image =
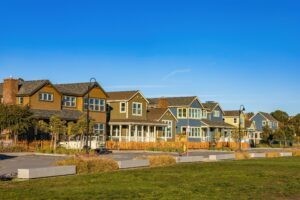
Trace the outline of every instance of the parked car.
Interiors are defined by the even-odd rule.
[[[104,147],[100,147],[96,149],[95,148],[95,152],[100,155],[103,154],[109,154],[113,152]]]

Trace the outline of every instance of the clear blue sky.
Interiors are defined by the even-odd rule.
[[[300,112],[300,1],[284,0],[280,1],[272,0],[231,0],[181,1],[167,0],[163,1],[149,0],[122,1],[58,0],[9,0],[0,2],[0,79],[13,75],[27,80],[38,79],[50,79],[53,83],[70,82],[86,82],[91,77],[95,77],[107,91],[141,89],[145,95],[151,97],[163,96],[198,95],[201,101],[212,100],[219,101],[224,109],[238,109],[240,104],[244,104],[247,110],[255,112],[260,110],[269,112],[278,109],[282,109],[293,115]]]

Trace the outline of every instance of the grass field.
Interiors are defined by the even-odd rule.
[[[291,158],[279,158],[252,160],[234,161],[230,161],[214,163],[188,164],[178,165],[171,167],[122,171],[100,174],[63,177],[17,182],[0,182],[0,199],[235,199],[300,199],[300,157],[295,157]]]

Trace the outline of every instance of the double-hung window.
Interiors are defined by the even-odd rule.
[[[39,93],[39,100],[42,101],[53,101],[53,94],[51,93]]]
[[[120,102],[120,113],[125,113],[126,111],[126,102]]]
[[[105,111],[105,101],[104,99],[92,98],[89,99],[89,103],[87,98],[85,98],[84,102],[84,106],[86,110],[88,107],[88,103],[89,105],[89,110],[94,111],[106,112]]]
[[[132,114],[135,115],[141,116],[142,114],[142,103],[134,102],[133,101],[132,108]]]
[[[67,107],[76,107],[76,97],[70,96],[64,96],[63,99],[63,105]]]
[[[164,127],[163,137],[170,138],[172,138],[172,121],[170,120],[163,120],[161,121],[167,124],[167,125],[168,126]]]
[[[104,135],[105,127],[105,125],[101,123],[96,123],[94,126],[94,134],[99,135]]]
[[[194,119],[200,119],[201,117],[201,110],[197,108],[190,108],[189,111],[189,118]]]
[[[187,118],[187,109],[185,108],[178,108],[177,111],[177,117],[180,118]]]
[[[18,97],[18,104],[22,105],[24,102],[24,98],[22,97]]]
[[[220,117],[220,111],[216,110],[213,111],[213,116],[216,117]]]

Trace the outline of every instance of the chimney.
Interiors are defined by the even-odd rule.
[[[169,104],[167,99],[163,97],[158,100],[158,104],[157,107],[160,108],[168,108]]]
[[[4,79],[3,88],[3,102],[4,104],[8,104],[13,105],[11,104],[16,104],[16,96],[18,92],[18,79],[13,79],[11,76],[10,78]]]

